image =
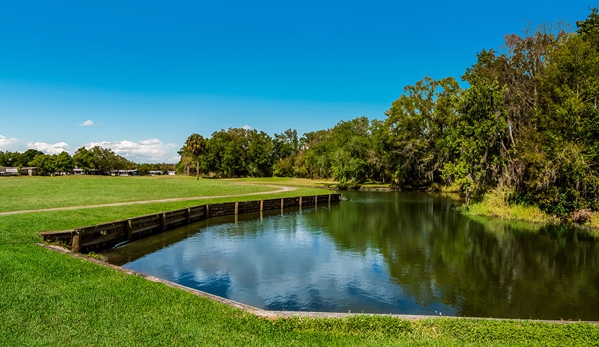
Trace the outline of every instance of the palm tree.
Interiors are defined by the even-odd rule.
[[[199,180],[199,157],[205,152],[206,146],[206,141],[203,136],[196,133],[194,133],[187,138],[184,148],[193,158],[196,162],[196,180]]]

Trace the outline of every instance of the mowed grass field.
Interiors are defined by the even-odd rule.
[[[286,196],[310,195],[327,192],[309,187],[305,181],[264,179],[259,183],[295,185],[297,190],[271,194],[190,201],[167,202],[58,211],[37,212],[0,216],[0,346],[291,346],[325,346],[456,345],[494,345],[583,346],[599,345],[599,327],[588,323],[558,324],[524,321],[436,318],[412,321],[383,317],[359,316],[341,319],[290,319],[268,320],[186,292],[40,247],[34,243],[42,241],[38,232],[66,229],[206,203],[263,199]],[[253,180],[201,180],[185,177],[33,177],[11,178],[0,177],[0,200],[3,211],[86,205],[111,202],[153,200],[178,197],[216,196],[254,192],[266,192],[275,188],[239,185]]]
[[[11,211],[59,207],[89,205],[176,198],[240,194],[273,191],[277,188],[252,185],[242,185],[215,179],[203,179],[200,184],[192,177],[170,176],[111,177],[101,176],[63,176],[55,177],[26,176],[22,177],[2,177],[0,184],[3,201],[0,205],[0,211]]]

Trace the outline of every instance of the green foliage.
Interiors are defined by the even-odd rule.
[[[566,218],[574,211],[586,208],[599,209],[599,132],[599,51],[597,47],[599,30],[597,10],[593,9],[587,20],[577,22],[579,32],[568,34],[560,27],[542,26],[535,30],[528,29],[524,36],[506,35],[506,51],[500,54],[492,50],[479,52],[477,63],[462,77],[469,85],[467,89],[459,91],[427,78],[413,86],[406,87],[405,92],[387,113],[392,144],[390,148],[393,177],[401,184],[412,185],[439,183],[458,185],[467,203],[498,187],[509,187],[516,196],[538,206],[546,213]],[[443,101],[444,112],[438,112]],[[432,120],[445,120],[436,123]]]
[[[74,165],[86,171],[91,170],[96,170],[101,174],[108,174],[110,170],[115,170],[134,169],[136,164],[120,155],[115,154],[111,149],[103,148],[99,146],[95,146],[89,150],[84,147],[79,148],[72,157]],[[71,165],[70,163],[65,165]]]
[[[261,131],[236,128],[214,132],[210,138],[206,140],[206,149],[200,158],[203,171],[221,177],[267,177],[271,176],[288,177],[333,178],[343,183],[350,182],[360,182],[370,179],[385,179],[386,173],[383,143],[387,136],[381,121],[370,121],[364,116],[347,122],[341,121],[334,128],[305,134],[302,138],[298,138],[296,130],[289,129],[273,138]],[[183,168],[188,167],[188,157],[189,151],[184,149],[179,152],[182,157],[179,167]]]
[[[4,152],[0,151],[0,167],[4,166],[11,167],[20,167],[18,166],[24,167],[29,166],[29,162],[33,161],[36,156],[45,154],[43,152],[33,149],[29,149],[22,153],[18,152],[12,152],[8,151]]]
[[[94,166],[94,162],[93,153],[84,147],[82,147],[77,150],[73,156],[73,158],[75,165],[76,166],[85,171],[92,169]]]
[[[146,175],[150,174],[150,171],[160,171],[162,175],[163,174],[167,174],[169,170],[170,171],[176,171],[176,165],[174,164],[162,163],[144,163],[140,164],[136,164],[136,170],[138,170],[141,175]]]
[[[504,89],[499,86],[496,80],[490,81],[473,75],[470,81],[471,87],[464,92],[459,101],[459,114],[455,127],[449,134],[447,144],[453,155],[453,160],[445,163],[442,170],[444,177],[450,182],[454,182],[459,185],[466,198],[467,206],[472,196],[478,196],[485,192],[489,187],[494,187],[497,183],[499,174],[504,163],[504,154],[507,125],[504,118],[503,101]]]
[[[184,148],[185,153],[190,154],[196,163],[196,180],[200,179],[199,178],[200,170],[200,156],[205,152],[206,148],[206,141],[200,134],[194,133],[188,137],[185,143]]]
[[[71,172],[74,167],[74,159],[66,152],[64,151],[57,155],[50,155],[44,154],[40,152],[40,154],[36,154],[34,158],[27,163],[27,166],[37,167],[41,175],[52,175],[52,176],[56,173],[62,174],[66,173]],[[19,163],[22,168],[23,165]],[[28,157],[25,154],[24,157]],[[23,153],[26,154],[27,152]]]
[[[272,156],[274,161],[273,172],[273,176],[282,177],[287,177],[302,176],[296,171],[295,162],[300,150],[300,142],[298,138],[297,131],[293,129],[287,129],[286,131],[280,134],[275,134],[275,135],[272,141]]]
[[[588,42],[597,50],[599,50],[599,15],[598,10],[596,7],[591,10],[591,14],[589,14],[588,18],[583,21],[575,21],[578,28],[577,32],[584,40]]]
[[[56,165],[54,158],[49,155],[41,154],[36,156],[33,160],[29,162],[30,165],[38,168],[42,174],[49,174],[53,175],[53,174],[56,170]]]
[[[370,179],[384,181],[387,176],[387,169],[384,148],[387,134],[381,122],[376,120],[370,121],[365,117],[361,117],[348,121],[341,121],[334,128],[304,135],[306,145],[305,164],[311,178],[333,178],[344,185],[349,182],[363,182]]]
[[[515,193],[507,188],[497,188],[485,194],[481,202],[472,204],[466,212],[469,216],[485,216],[498,217],[503,219],[527,221],[533,222],[544,223],[551,222],[551,218],[537,206],[514,198]]]
[[[448,152],[446,143],[447,133],[454,125],[457,113],[456,109],[460,88],[457,82],[452,78],[448,78],[437,81],[427,77],[423,81],[419,81],[415,85],[405,87],[403,95],[393,103],[391,108],[386,113],[387,118],[385,124],[389,130],[388,145],[386,149],[391,159],[391,169],[394,173],[395,185],[420,186],[440,181],[440,169],[448,158]]]
[[[404,92],[385,113],[387,118],[382,121],[362,117],[340,122],[330,129],[306,133],[299,140],[296,130],[289,129],[273,138],[259,131],[234,128],[213,133],[202,156],[202,170],[223,177],[242,177],[290,176],[328,179],[333,178],[345,187],[371,180],[387,183],[399,188],[425,188],[429,186],[457,186],[469,205],[472,199],[479,199],[497,187],[508,187],[518,198],[538,206],[546,213],[566,218],[574,211],[582,209],[599,209],[599,58],[599,16],[595,7],[585,20],[576,22],[579,30],[569,34],[560,26],[543,25],[536,29],[528,28],[522,36],[513,34],[505,36],[505,51],[485,50],[478,53],[476,63],[461,77],[468,85],[464,90],[453,77],[436,80],[427,77],[413,85],[404,87]],[[180,170],[189,169],[189,152],[182,151]]]
[[[596,140],[599,136],[599,110],[597,106],[599,99],[599,51],[593,48],[588,35],[571,34],[562,38],[559,45],[548,53],[548,63],[544,73],[538,80],[539,89],[542,94],[536,117],[537,133],[535,137],[539,154],[531,154],[527,157],[532,159],[528,178],[525,182],[525,191],[547,212],[565,218],[572,211],[587,207],[597,208],[597,200],[599,196],[599,144]]]
[[[241,128],[230,128],[227,130],[222,130],[218,132],[214,132],[210,138],[206,140],[206,149],[205,153],[202,157],[205,171],[214,173],[220,177],[240,177],[244,176],[257,177],[262,177],[271,176],[274,163],[273,152],[273,142],[271,137],[262,131],[252,130]]]
[[[59,172],[68,172],[72,171],[75,165],[74,166],[74,161],[73,159],[67,152],[63,151],[54,158],[55,163],[54,163],[56,171]]]

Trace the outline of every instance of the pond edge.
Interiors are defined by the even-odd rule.
[[[62,244],[74,253],[85,253],[102,251],[120,245],[174,229],[186,225],[213,217],[242,214],[246,213],[279,209],[283,210],[290,207],[315,206],[334,203],[341,201],[341,194],[328,194],[283,198],[277,198],[262,200],[209,204],[204,204],[166,212],[162,212],[136,217],[67,230],[40,233],[44,241]]]
[[[160,283],[164,285],[184,291],[194,295],[207,298],[254,315],[260,317],[272,320],[283,318],[299,317],[308,318],[342,318],[356,316],[372,316],[391,317],[406,320],[441,319],[447,318],[454,319],[467,319],[512,322],[528,322],[539,323],[562,324],[585,323],[595,325],[599,325],[599,321],[549,320],[522,319],[504,318],[474,317],[422,315],[384,314],[369,313],[321,312],[297,311],[271,311],[262,309],[241,303],[169,281],[110,264],[106,262],[81,253],[73,253],[69,250],[59,246],[39,243],[35,244],[46,249],[68,255],[72,257],[93,263],[126,274],[143,278],[152,282]]]

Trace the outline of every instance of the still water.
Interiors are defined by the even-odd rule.
[[[452,208],[459,203],[451,198],[420,193],[372,192],[346,192],[347,201],[329,206],[280,212],[223,217],[197,223],[175,231],[133,243],[105,254],[112,262],[134,270],[257,307],[270,310],[356,312],[579,320],[599,320],[599,241],[580,229],[464,217]]]

